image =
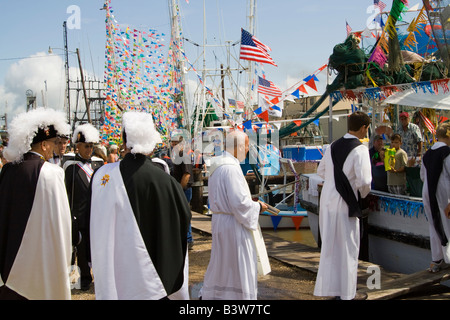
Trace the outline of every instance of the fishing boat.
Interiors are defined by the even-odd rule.
[[[429,265],[431,257],[429,238],[429,224],[423,208],[423,203],[421,197],[396,195],[376,190],[372,190],[367,198],[370,204],[369,208],[365,210],[364,220],[367,225],[367,241],[361,245],[367,249],[367,261],[380,265],[389,270],[407,274],[426,269]],[[324,182],[316,173],[312,175],[301,175],[303,186],[301,204],[307,211],[310,229],[316,242],[320,247],[321,239],[319,224],[319,208],[320,190],[318,196],[311,196],[309,189],[319,186]],[[310,184],[311,180],[316,182]]]
[[[418,115],[417,120],[425,138],[423,153],[436,141],[432,130],[440,121],[447,121],[450,108],[450,98],[448,94],[449,68],[448,53],[441,50],[449,45],[448,29],[439,20],[448,6],[448,2],[442,1],[430,2],[425,0],[423,8],[417,10],[418,14],[408,27],[408,33],[399,36],[401,28],[395,25],[401,13],[406,11],[404,2],[393,0],[393,10],[387,13],[389,23],[374,47],[368,61],[361,61],[359,73],[353,64],[353,74],[349,73],[346,65],[340,66],[345,75],[338,89],[330,93],[331,100],[347,99],[360,101],[372,118],[372,136],[376,133],[388,138],[388,132],[394,132],[398,124],[399,112],[408,111]],[[429,265],[431,258],[429,235],[429,223],[423,207],[422,196],[422,184],[419,177],[420,163],[416,163],[406,168],[407,174],[408,195],[396,195],[383,191],[372,189],[367,199],[369,204],[362,219],[363,233],[361,249],[367,252],[366,259],[389,270],[408,274],[426,269]],[[403,78],[398,75],[406,70],[406,66],[410,67],[413,62],[400,59],[397,70],[388,69],[387,62],[393,67],[395,58],[411,56],[410,52],[396,51],[390,46],[383,47],[389,42],[399,41],[404,47],[410,45],[406,39],[416,31],[419,23],[429,23],[432,30],[440,30],[429,38],[437,43],[434,52],[425,59],[422,54],[419,69],[414,69]],[[311,231],[319,247],[321,239],[319,226],[320,194],[323,181],[317,174],[302,174],[302,187],[300,204],[306,209]],[[391,76],[389,83],[382,81],[385,76]],[[439,70],[431,78],[429,71]],[[359,82],[359,85],[351,85],[352,81]],[[390,144],[387,138],[384,143]]]

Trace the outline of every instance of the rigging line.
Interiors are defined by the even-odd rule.
[[[90,44],[89,36],[87,33],[87,39],[88,45],[90,56],[92,67],[93,74],[94,76],[94,80],[97,80],[97,76],[95,70],[92,54],[92,52]]]
[[[20,60],[27,59],[47,58],[49,57],[56,56],[64,56],[64,53],[60,54],[57,54],[53,53],[51,54],[42,56],[38,56],[20,57],[2,58],[0,58],[0,61]],[[69,52],[69,54],[75,54]]]
[[[225,36],[224,31],[225,29],[223,25],[223,14],[219,7],[219,0],[216,0],[216,4],[218,20],[219,34],[219,42],[222,46],[222,44],[225,40]]]

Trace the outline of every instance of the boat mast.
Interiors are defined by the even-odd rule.
[[[67,31],[67,23],[65,20],[63,23],[63,32],[65,63],[66,87],[66,108],[69,126],[71,122],[71,116],[70,95],[70,84],[69,69],[68,52]]]
[[[206,91],[204,86],[201,86],[200,98],[198,102],[196,115],[197,117],[196,126],[196,130],[194,134],[198,134],[196,133],[201,131],[203,128],[203,124],[208,110],[207,106]],[[203,63],[202,78],[205,82],[206,78],[206,41],[207,37],[206,20],[206,2],[207,1],[203,0],[203,42],[202,53]],[[199,117],[199,111],[201,112]],[[198,127],[200,124],[200,128]]]
[[[252,61],[248,61],[247,76],[248,74],[248,83],[247,102],[245,105],[245,110],[246,108],[249,113],[250,115],[253,109],[252,106],[252,86],[254,75],[254,64]],[[248,32],[253,35],[254,35],[255,29],[255,22],[256,4],[256,0],[248,0],[249,7],[248,24]]]
[[[193,135],[195,136],[203,130],[204,122],[205,118],[216,111],[214,106],[222,108],[225,114],[227,90],[225,80],[229,82],[231,93],[236,100],[241,96],[247,108],[251,108],[251,90],[253,78],[253,66],[249,62],[248,67],[237,57],[233,57],[238,65],[236,68],[231,68],[230,64],[231,60],[231,47],[239,44],[240,40],[233,43],[229,40],[222,44],[208,44],[207,38],[206,5],[206,1],[203,0],[203,37],[202,44],[198,44],[188,39],[184,39],[197,47],[202,47],[198,57],[194,63],[198,62],[201,66],[198,70],[197,76],[202,78],[203,83],[199,85],[194,95],[195,117],[193,127]],[[220,69],[214,68],[209,68],[207,64],[207,51],[217,47],[225,47],[227,66],[220,65]],[[237,72],[237,78],[241,72],[248,75],[248,90],[240,91],[239,84],[233,77],[233,71]],[[249,25],[248,30],[254,31],[254,21],[256,6],[256,0],[249,1],[248,11]],[[218,89],[214,80],[218,76],[220,80]],[[211,98],[215,101],[208,104],[209,99],[209,95],[215,95]],[[204,87],[208,83],[209,90]],[[225,116],[223,115],[221,120],[225,120]]]
[[[207,115],[209,110],[208,110],[206,94],[206,89],[204,85],[202,85],[199,97],[196,101],[196,109],[195,113],[196,119],[194,119],[194,136],[195,136],[202,131],[203,127],[204,120]],[[206,14],[206,2],[207,1],[203,0],[203,29],[202,52],[202,59],[203,67],[201,71],[202,73],[201,78],[202,76],[203,81],[206,81],[207,74],[206,57],[207,37]]]
[[[185,61],[180,50],[183,50],[184,47],[183,42],[182,29],[180,17],[179,6],[179,0],[169,0],[169,10],[171,26],[171,46],[176,45],[177,47],[173,46],[172,54],[174,55],[174,62],[176,62],[176,66],[174,71],[178,73],[176,80],[180,82],[179,84],[181,85],[180,92],[181,97],[180,102],[182,105],[184,115],[183,120],[183,128],[191,135],[191,126],[189,121],[190,117],[188,107],[186,102],[185,69]],[[178,88],[178,83],[174,85]]]

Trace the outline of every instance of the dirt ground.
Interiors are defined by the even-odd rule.
[[[315,274],[286,265],[276,260],[271,258],[271,266],[272,270],[270,274],[259,278],[258,283],[258,300],[323,300],[321,298],[313,296]],[[193,232],[195,244],[193,250],[189,251],[189,276],[191,299],[197,299],[197,293],[202,284],[205,272],[209,262],[211,246],[211,237]],[[88,291],[84,291],[72,289],[72,300],[95,300],[94,284],[93,283]]]

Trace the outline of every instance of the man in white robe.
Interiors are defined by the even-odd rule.
[[[450,245],[447,243],[450,236],[450,218],[449,220],[444,212],[450,201],[450,124],[445,123],[438,126],[436,130],[436,136],[438,140],[423,156],[420,174],[421,178],[424,183],[422,193],[423,203],[426,216],[429,223],[431,253],[432,261],[428,270],[431,272],[436,272],[449,265],[450,261]],[[431,203],[435,200],[435,204]]]
[[[248,185],[240,167],[239,163],[244,160],[249,148],[249,140],[247,135],[242,132],[237,131],[227,134],[226,153],[216,158],[211,167],[208,187],[210,208],[212,212],[212,244],[210,261],[205,276],[201,296],[205,300],[257,300],[257,254],[253,233],[259,229],[259,214],[268,208],[266,204],[252,200]]]
[[[316,171],[324,180],[320,201],[319,224],[322,243],[319,267],[314,293],[317,296],[334,296],[344,300],[354,299],[356,294],[358,260],[360,241],[359,217],[349,217],[349,206],[339,192],[337,191],[334,172],[334,165],[331,152],[333,144],[342,139],[335,141],[327,150]],[[368,149],[362,143],[351,150],[344,162],[342,170],[347,178],[356,198],[359,191],[362,199],[371,191],[371,164]],[[363,139],[367,134],[370,118],[365,114],[358,111],[349,116],[349,128],[348,133],[344,135],[343,139]]]
[[[0,174],[0,299],[59,300],[70,300],[71,296],[69,276],[71,252],[71,219],[69,205],[64,183],[64,172],[62,168],[47,161],[53,156],[60,134],[69,134],[71,128],[66,122],[64,113],[48,108],[38,108],[26,113],[20,114],[13,119],[9,127],[9,143],[4,154],[9,162],[3,168]]]

